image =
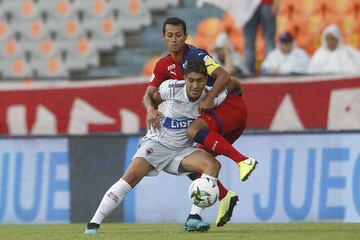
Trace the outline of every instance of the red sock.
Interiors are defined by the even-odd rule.
[[[210,130],[204,140],[203,145],[207,148],[219,154],[226,156],[230,158],[236,163],[238,163],[242,161],[247,159],[247,157],[238,152],[232,145],[228,142],[219,134],[214,131]]]
[[[217,180],[217,184],[219,188],[219,201],[221,200],[227,195],[228,191],[222,184],[220,181],[221,180]]]

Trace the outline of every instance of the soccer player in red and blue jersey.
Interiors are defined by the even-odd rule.
[[[185,22],[181,19],[172,17],[165,20],[163,27],[163,39],[167,46],[169,53],[157,62],[154,71],[143,99],[144,105],[147,111],[147,119],[148,125],[155,129],[159,129],[159,119],[161,115],[154,106],[152,98],[162,82],[168,79],[184,79],[184,68],[188,60],[196,58],[201,60],[205,63],[208,73],[208,85],[213,87],[199,105],[199,110],[202,114],[197,120],[192,123],[188,130],[188,136],[205,149],[216,154],[220,154],[231,158],[237,165],[240,171],[240,180],[245,181],[255,167],[257,163],[255,159],[247,157],[238,152],[231,144],[242,134],[246,126],[247,112],[245,105],[240,95],[241,89],[240,83],[233,78],[204,50],[185,43],[187,37],[186,26]],[[220,191],[220,205],[216,225],[221,227],[230,220],[235,205],[238,200],[238,196],[233,192],[228,190],[218,180],[218,184]],[[215,97],[226,88],[231,91],[225,101],[219,106],[212,109],[214,96]],[[194,214],[190,214],[188,218],[199,218]]]

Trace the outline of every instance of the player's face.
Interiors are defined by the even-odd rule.
[[[186,77],[185,81],[186,85],[186,90],[188,97],[190,101],[196,101],[201,95],[206,85],[207,79],[203,74],[194,72],[190,72]]]
[[[187,35],[184,31],[182,25],[176,25],[166,24],[165,27],[165,32],[163,36],[163,38],[170,53],[178,53],[182,50],[185,45],[185,40],[186,42]]]
[[[338,43],[338,39],[331,34],[328,34],[325,36],[327,48],[331,51],[334,51],[337,47]]]

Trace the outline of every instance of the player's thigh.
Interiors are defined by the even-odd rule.
[[[219,126],[218,128],[212,129],[218,132],[223,136],[230,132],[234,131],[235,129],[239,129],[240,132],[244,130],[246,126],[247,116],[247,110],[244,102],[241,97],[234,95],[229,95],[225,101],[218,107],[211,110],[211,113]]]
[[[244,130],[244,128],[237,128],[239,129],[235,129],[227,133],[223,136],[229,143],[233,144],[242,134]]]
[[[147,162],[144,158],[138,157],[134,159],[133,159],[122,178],[124,180],[132,187],[136,186],[148,172],[152,170],[153,168],[148,161]]]
[[[180,165],[182,169],[183,170],[189,172],[194,172],[205,173],[209,171],[213,172],[217,172],[221,169],[221,165],[212,155],[207,152],[200,150],[194,152],[186,157],[182,160]]]

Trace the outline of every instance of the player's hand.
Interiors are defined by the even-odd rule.
[[[199,113],[202,113],[207,111],[211,109],[212,107],[213,109],[214,103],[214,99],[208,95],[200,102],[198,109]]]
[[[159,130],[160,128],[160,120],[163,116],[161,112],[160,112],[155,109],[151,109],[147,111],[147,127],[152,130]]]

